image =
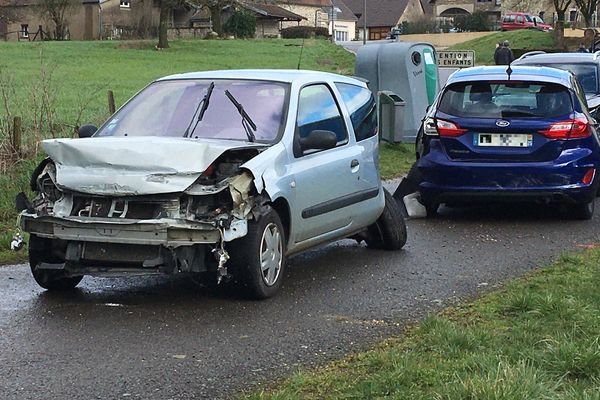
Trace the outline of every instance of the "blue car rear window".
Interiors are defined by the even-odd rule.
[[[537,118],[542,117],[550,118],[568,115],[573,111],[572,98],[567,88],[561,85],[551,83],[516,81],[476,81],[451,84],[446,88],[439,105],[438,110],[446,114],[462,117],[496,118],[507,117]]]

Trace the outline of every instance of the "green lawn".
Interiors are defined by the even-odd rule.
[[[21,98],[20,112],[26,119],[29,115],[29,89],[40,75],[40,56],[53,77],[58,106],[56,112],[58,122],[72,124],[76,121],[79,105],[91,100],[80,121],[98,123],[108,116],[106,90],[114,89],[117,107],[151,81],[162,76],[184,72],[219,69],[256,68],[297,68],[301,50],[302,40],[203,40],[171,41],[171,49],[154,51],[154,41],[53,42],[12,43],[0,42],[0,71],[11,75],[19,89],[18,93]],[[354,55],[325,40],[305,40],[301,68],[321,70],[345,74],[354,73]]]
[[[555,44],[554,34],[535,30],[514,30],[516,31],[499,32],[476,39],[458,44],[450,47],[449,50],[475,50],[476,62],[479,65],[494,65],[493,56],[497,43],[507,39],[510,43],[510,47],[514,50],[522,50],[526,51],[552,49]]]
[[[408,330],[404,337],[387,340],[371,351],[355,355],[316,370],[299,372],[269,391],[244,395],[250,399],[389,399],[504,400],[531,399],[600,399],[600,250],[596,248],[582,253],[563,256],[552,266],[510,283],[504,288],[483,297],[475,302],[447,310]]]

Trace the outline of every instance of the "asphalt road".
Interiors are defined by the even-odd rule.
[[[260,302],[246,301],[204,288],[185,276],[115,279],[85,278],[77,291],[69,294],[46,293],[35,285],[25,265],[0,267],[0,399],[106,399],[129,398],[160,399],[228,398],[240,390],[269,384],[303,365],[318,364],[346,353],[365,348],[384,337],[401,333],[406,322],[418,319],[428,312],[494,287],[508,278],[520,275],[550,260],[565,250],[573,249],[598,240],[600,212],[593,221],[571,221],[558,218],[554,211],[539,207],[506,206],[502,207],[467,209],[444,209],[438,219],[410,221],[408,245],[400,252],[375,251],[347,240],[290,259],[283,289],[276,298]]]

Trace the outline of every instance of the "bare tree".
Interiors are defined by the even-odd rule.
[[[565,14],[572,2],[572,0],[553,0],[554,7],[557,14],[557,19],[555,33],[558,46],[561,49],[565,49],[564,30]]]
[[[592,17],[598,5],[599,0],[575,0],[576,5],[584,19],[587,28],[592,25]]]
[[[40,0],[37,6],[40,16],[49,18],[55,24],[54,40],[62,40],[65,38],[67,30],[67,23],[66,19],[75,6],[79,4],[79,0]]]
[[[162,49],[169,48],[167,30],[168,30],[169,20],[171,13],[172,8],[176,0],[160,0],[159,32],[159,38],[157,46],[158,49]]]

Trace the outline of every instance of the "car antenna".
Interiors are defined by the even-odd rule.
[[[300,70],[300,68],[302,57],[304,45],[305,38],[302,39],[301,49],[297,66],[297,69]]]
[[[510,78],[513,71],[511,68],[511,66],[509,62],[506,72],[508,76],[508,81],[510,81]]]

